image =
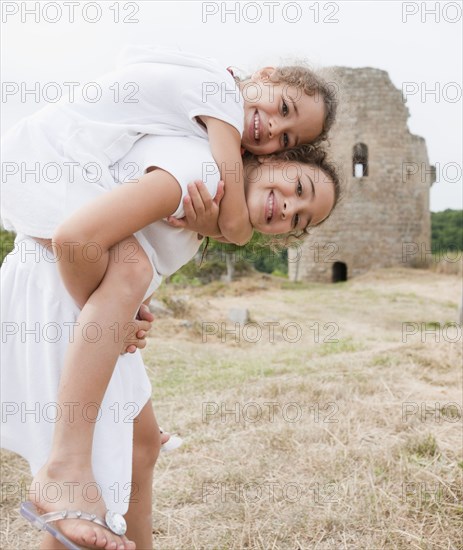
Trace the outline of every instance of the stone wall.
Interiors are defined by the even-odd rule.
[[[423,250],[430,248],[429,188],[433,180],[432,169],[429,165],[425,140],[410,133],[407,126],[408,110],[402,99],[402,92],[395,88],[386,71],[370,68],[335,68],[336,79],[340,81],[342,106],[331,140],[332,158],[341,169],[343,177],[343,197],[332,217],[319,227],[313,230],[297,254],[298,262],[290,252],[289,277],[293,280],[305,280],[332,282],[334,262],[341,262],[347,265],[347,278],[353,277],[373,268],[420,264]],[[353,148],[358,142],[368,146],[368,176],[353,177]]]

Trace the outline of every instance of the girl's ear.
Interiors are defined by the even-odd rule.
[[[260,81],[265,81],[269,80],[269,79],[275,71],[275,67],[265,67],[253,73],[251,79],[255,81],[262,80]]]

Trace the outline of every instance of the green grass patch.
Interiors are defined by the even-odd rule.
[[[412,456],[419,458],[431,458],[435,456],[438,452],[438,446],[434,435],[430,434],[427,434],[414,437],[407,442],[406,449],[407,453]]]
[[[346,339],[341,339],[337,342],[333,342],[323,343],[317,351],[318,355],[324,356],[342,353],[352,353],[364,350],[365,348],[361,343],[356,342],[351,338],[344,338]]]

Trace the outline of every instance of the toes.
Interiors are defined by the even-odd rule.
[[[119,543],[114,540],[112,540],[107,548],[107,550],[118,550],[119,546]],[[124,546],[121,547],[124,548]]]
[[[162,433],[161,436],[161,443],[162,445],[168,442],[171,436],[167,433]]]
[[[124,545],[124,550],[135,550],[136,548],[136,546],[134,542],[133,541],[129,541],[129,540],[125,535],[121,537],[123,541]],[[122,550],[122,546],[121,549]]]
[[[104,534],[99,533],[99,535],[97,543],[95,545],[103,549],[107,546],[108,542],[108,539],[106,535]]]
[[[92,528],[87,524],[79,524],[73,527],[73,533],[64,533],[68,537],[87,548],[91,548],[105,550],[135,550],[136,546],[125,537],[120,537],[101,527]]]
[[[107,536],[106,531],[95,530],[92,532],[87,532],[81,537],[84,543],[88,546],[92,548],[100,548],[106,550],[118,550],[118,543],[111,536]]]
[[[94,531],[92,532],[88,532],[81,535],[81,538],[84,543],[88,545],[96,546],[97,544],[98,538],[97,533],[98,532]]]
[[[83,535],[82,537],[86,544],[87,544],[91,545],[95,547],[99,546],[99,538],[98,533],[95,529],[93,532],[89,532]]]

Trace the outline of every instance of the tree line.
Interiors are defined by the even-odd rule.
[[[256,233],[248,244],[243,247],[228,245],[211,240],[205,252],[200,252],[195,259],[185,266],[176,274],[171,277],[171,281],[186,282],[194,280],[199,284],[220,278],[223,274],[231,279],[235,273],[243,273],[253,269],[262,272],[285,276],[288,270],[287,249],[277,242],[272,241],[268,236],[264,236]],[[431,244],[432,249],[437,254],[447,250],[463,251],[463,210],[456,210],[448,209],[441,212],[431,213],[431,227],[432,231]],[[0,229],[0,264],[4,258],[13,248],[15,234]]]
[[[431,226],[432,232],[431,241],[431,249],[437,253],[440,251],[450,250],[463,251],[463,210],[457,210],[447,209],[440,212],[431,213]]]

